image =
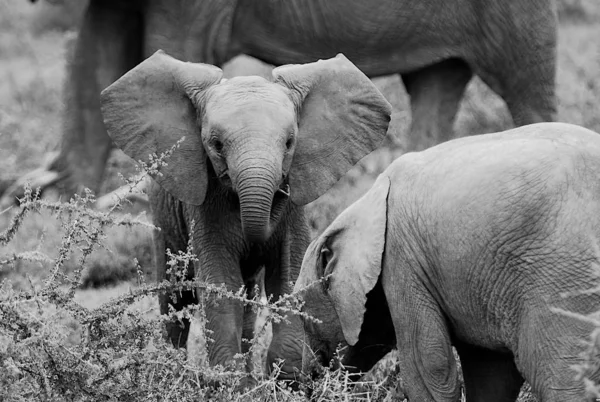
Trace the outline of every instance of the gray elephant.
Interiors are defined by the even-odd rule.
[[[556,112],[555,87],[556,40],[557,25],[554,0],[428,0],[331,0],[318,2],[314,0],[259,1],[249,0],[91,0],[84,15],[67,74],[65,96],[65,112],[61,152],[47,169],[60,173],[62,190],[68,195],[83,186],[98,192],[112,144],[103,127],[98,98],[100,91],[159,48],[179,59],[221,66],[235,56],[243,53],[274,65],[311,62],[343,53],[369,77],[400,74],[411,100],[412,124],[408,150],[419,150],[449,139],[452,134],[452,125],[466,85],[475,73],[504,99],[516,125],[553,120]],[[36,185],[45,186],[38,179]]]
[[[600,135],[578,126],[556,123],[540,123],[498,133],[453,140],[418,153],[405,154],[392,163],[362,198],[348,208],[308,247],[294,291],[304,291],[305,311],[323,322],[305,321],[306,338],[315,355],[305,350],[304,368],[309,373],[313,356],[326,363],[339,343],[348,347],[342,363],[366,372],[389,348],[396,346],[406,395],[412,401],[458,401],[460,394],[456,365],[451,346],[455,346],[461,361],[467,401],[515,401],[525,379],[541,402],[581,401],[585,398],[583,381],[577,380],[572,365],[581,362],[593,325],[557,312],[553,307],[587,315],[600,309],[600,296],[597,292],[577,293],[592,288],[598,281],[600,229]]]
[[[158,281],[168,278],[165,250],[185,250],[190,239],[198,260],[189,276],[211,284],[224,284],[229,290],[236,291],[244,285],[251,289],[260,270],[264,265],[266,294],[278,298],[290,292],[310,238],[303,207],[326,191],[361,158],[376,148],[385,137],[391,114],[391,106],[366,76],[342,55],[315,63],[280,67],[273,71],[274,83],[260,77],[239,77],[221,82],[222,70],[211,65],[182,62],[159,51],[101,92],[102,110],[107,130],[117,145],[133,159],[148,161],[150,154],[160,155],[170,150],[180,139],[184,138],[154,179],[150,200],[154,223],[161,228],[154,240]],[[207,348],[211,365],[230,363],[234,355],[244,350],[242,338],[252,338],[255,316],[238,301],[224,299],[206,306],[207,326],[215,340]],[[291,378],[301,362],[301,326],[298,317],[289,317],[293,324],[273,323],[273,340],[267,357],[269,368],[276,357],[285,359],[282,378]],[[160,312],[167,313],[170,304],[177,310],[197,301],[194,292],[177,293],[176,301],[169,295],[160,296]],[[190,323],[185,320],[183,326],[175,322],[167,326],[173,345],[185,346]]]

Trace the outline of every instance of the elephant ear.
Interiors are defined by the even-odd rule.
[[[118,147],[135,160],[141,160],[149,164],[151,154],[160,155],[170,151],[181,138],[186,137],[166,160],[166,165],[159,167],[159,174],[151,174],[154,179],[167,191],[183,202],[195,205],[202,204],[206,195],[207,179],[206,156],[202,142],[198,105],[200,96],[204,90],[220,81],[223,73],[219,68],[204,64],[182,62],[159,50],[120,78],[101,93],[101,107],[105,125],[108,133]]]
[[[297,205],[304,205],[316,199],[331,187],[355,164],[366,155],[378,147],[386,135],[391,116],[391,105],[368,78],[341,53],[334,58],[301,65],[280,66],[272,71],[276,82],[289,88],[297,95],[294,99],[299,109],[299,128],[298,139],[293,162],[289,174],[292,201]]]
[[[367,295],[376,285],[381,272],[383,255],[385,248],[387,221],[387,201],[390,185],[389,177],[381,175],[376,181],[371,189],[361,198],[341,213],[327,231],[333,233],[329,240],[332,257],[324,274],[332,273],[328,292],[338,316],[345,339],[349,345],[354,345],[358,340],[366,311]]]

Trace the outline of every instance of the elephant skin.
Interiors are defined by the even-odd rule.
[[[215,285],[223,284],[234,293],[245,285],[250,296],[260,270],[264,267],[266,293],[277,299],[290,291],[297,277],[303,256],[310,239],[303,207],[326,191],[359,160],[378,146],[385,137],[391,114],[391,106],[366,76],[342,55],[308,64],[283,66],[273,70],[273,82],[260,77],[237,77],[223,81],[221,69],[211,65],[179,61],[160,50],[101,92],[102,111],[108,132],[118,147],[134,159],[152,163],[150,156],[173,152],[157,172],[151,172],[153,182],[149,196],[154,222],[161,230],[155,233],[154,242],[158,281],[184,276]],[[253,311],[235,300],[224,299],[206,304],[207,327],[215,340],[208,345],[208,357],[211,365],[230,363],[235,355],[248,349],[242,338],[252,339],[255,319]],[[302,328],[298,316],[290,316],[291,325],[273,322],[273,339],[267,356],[268,368],[278,357],[285,360],[281,378],[293,378],[302,358]],[[169,273],[165,250],[175,253],[186,250],[189,241],[197,258],[193,268],[185,272]],[[195,293],[188,291],[172,295],[162,294],[159,299],[161,314],[168,313],[171,306],[178,310],[197,301]],[[174,321],[166,327],[174,346],[186,346],[190,322],[184,319],[182,324]]]
[[[599,292],[578,293],[592,288],[597,284],[600,232],[600,135],[581,127],[559,123],[539,123],[502,132],[453,140],[421,152],[405,154],[394,161],[364,196],[345,210],[308,248],[295,289],[304,293],[304,311],[323,322],[305,321],[306,343],[303,365],[308,374],[316,361],[327,362],[338,344],[347,347],[342,364],[365,372],[392,347],[398,347],[399,370],[409,401],[458,401],[460,396],[457,367],[451,348],[455,346],[461,361],[467,401],[515,401],[525,379],[541,402],[586,401],[583,381],[576,378],[572,365],[581,364],[594,325],[558,312],[555,308],[586,315],[600,309]],[[591,373],[597,382],[600,372]]]
[[[343,53],[369,77],[400,74],[411,100],[412,124],[407,143],[408,150],[421,150],[451,138],[453,123],[466,86],[473,75],[477,75],[505,100],[516,125],[554,120],[556,111],[555,87],[557,24],[555,0],[431,0],[427,1],[391,0],[148,0],[142,1],[90,0],[82,20],[73,53],[69,57],[65,94],[65,112],[61,153],[49,168],[61,172],[63,191],[68,195],[84,186],[99,191],[107,159],[113,145],[102,124],[99,92],[160,48],[178,59],[221,66],[237,55],[245,54],[274,65],[311,62]]]

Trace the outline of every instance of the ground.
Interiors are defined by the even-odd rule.
[[[61,95],[65,74],[65,56],[75,34],[73,30],[81,5],[74,12],[65,12],[63,8],[46,4],[32,4],[25,0],[0,0],[0,182],[38,167],[58,145],[60,137]],[[559,104],[558,120],[576,124],[600,132],[600,6],[597,0],[564,0],[559,2],[561,22],[559,36],[557,88]],[[141,226],[111,228],[104,241],[105,247],[92,252],[83,274],[83,289],[77,290],[75,300],[88,308],[96,307],[137,286],[135,258],[150,280],[152,276],[150,248],[151,229]],[[401,152],[385,147],[368,156],[329,192],[308,207],[314,235],[324,229],[338,213],[363,194],[370,187],[376,176]],[[511,127],[511,120],[503,101],[475,78],[468,88],[455,125],[457,135],[470,135],[497,131]],[[16,236],[8,245],[0,247],[0,262],[13,254],[37,249],[54,258],[58,255],[64,232],[59,221],[48,213],[30,215],[23,223]],[[377,85],[395,107],[390,134],[402,143],[410,123],[408,100],[399,78],[394,76],[375,79]],[[0,265],[0,278],[10,278],[16,289],[26,289],[31,283],[40,284],[49,274],[48,263],[18,261],[14,263]],[[109,172],[103,191],[108,191],[122,184],[116,172],[132,172],[132,164],[121,152],[114,152],[109,164]],[[155,314],[157,308],[155,298],[149,297],[140,302],[145,311]],[[15,211],[9,210],[0,213],[0,232],[6,228]],[[64,263],[66,270],[77,268],[76,253]]]

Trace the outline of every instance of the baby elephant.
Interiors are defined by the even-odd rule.
[[[378,146],[385,137],[390,120],[391,106],[366,76],[342,55],[308,64],[279,67],[273,71],[274,82],[258,77],[238,77],[222,82],[222,70],[211,65],[182,62],[158,51],[103,91],[101,98],[104,120],[108,132],[118,147],[134,159],[148,162],[150,154],[162,155],[183,139],[161,168],[150,195],[154,223],[162,229],[154,238],[158,281],[168,278],[166,248],[174,252],[185,250],[190,239],[197,259],[189,276],[216,285],[224,284],[231,292],[245,285],[252,290],[257,273],[264,267],[266,293],[276,299],[289,292],[298,275],[303,255],[310,240],[303,207],[326,191],[359,160]],[[214,340],[208,347],[209,360],[212,365],[230,363],[235,355],[247,349],[241,338],[251,338],[255,317],[252,310],[233,300],[220,300],[218,304],[210,302],[206,305],[207,326]],[[302,327],[299,319],[291,318],[292,325],[273,323],[273,339],[268,355],[269,367],[276,358],[285,359],[282,378],[291,378],[302,359]],[[197,302],[195,293],[189,291],[160,297],[161,314]],[[185,346],[190,324],[185,319],[183,327],[176,322],[169,324],[167,329],[174,346]]]
[[[581,357],[593,328],[590,324],[556,312],[553,307],[584,314],[600,310],[600,295],[576,293],[597,285],[600,237],[600,134],[570,124],[540,123],[503,132],[453,140],[422,152],[405,154],[392,163],[364,196],[343,212],[307,249],[295,290],[305,289],[305,311],[323,323],[305,322],[307,343],[315,355],[305,348],[303,363],[305,372],[310,372],[314,356],[326,364],[339,343],[348,347],[341,363],[366,371],[392,347],[398,347],[400,372],[409,401],[458,401],[460,396],[457,368],[451,346],[455,345],[461,360],[467,401],[515,401],[525,379],[542,402],[584,401],[584,387],[572,367]]]

